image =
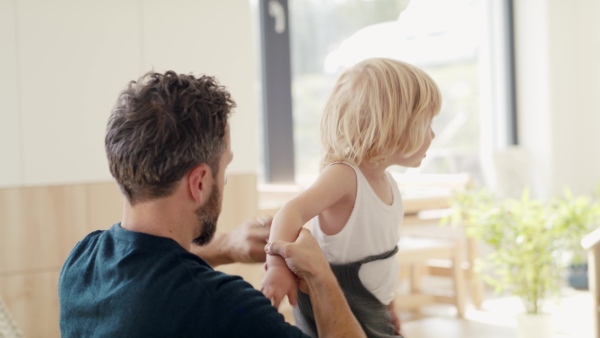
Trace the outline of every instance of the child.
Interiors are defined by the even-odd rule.
[[[399,238],[398,231],[403,215],[403,207],[398,187],[386,169],[393,165],[412,167],[419,166],[434,136],[431,126],[432,118],[440,112],[441,98],[436,84],[425,72],[411,65],[395,60],[378,58],[366,60],[348,69],[341,74],[326,105],[321,123],[321,136],[325,152],[320,175],[313,185],[283,206],[273,219],[269,242],[279,240],[294,241],[303,225],[313,217],[312,231],[330,263],[354,313],[369,337],[391,337],[400,335],[400,323],[394,311],[393,302],[399,267],[395,255]],[[295,277],[279,256],[268,256],[267,271],[262,283],[262,292],[277,307],[286,294],[291,304],[299,306],[294,309],[296,324],[307,334],[317,336],[309,295],[302,292],[297,293]]]

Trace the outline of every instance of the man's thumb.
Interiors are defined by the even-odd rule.
[[[270,255],[279,255],[285,258],[285,249],[287,245],[287,243],[277,240],[267,244],[265,247],[265,251]]]

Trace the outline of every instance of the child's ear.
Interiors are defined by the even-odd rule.
[[[189,191],[191,196],[194,200],[197,205],[201,206],[210,194],[210,190],[213,184],[212,174],[211,170],[209,166],[205,164],[201,164],[193,168],[189,173],[187,182]]]

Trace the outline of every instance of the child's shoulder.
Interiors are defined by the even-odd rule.
[[[321,175],[349,175],[356,176],[356,172],[361,170],[356,166],[346,162],[335,162],[326,166],[321,173]]]
[[[360,170],[346,163],[342,162],[337,162],[328,165],[323,169],[314,185],[325,186],[330,187],[333,185],[347,185],[348,182],[357,181],[357,174],[354,170]]]

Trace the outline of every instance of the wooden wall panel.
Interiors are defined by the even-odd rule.
[[[89,231],[110,229],[109,228],[114,224],[120,221],[122,216],[123,202],[123,196],[120,191],[116,182],[112,182],[89,184],[86,185],[86,192],[88,216],[87,222]]]
[[[47,338],[60,337],[59,324],[58,297],[57,293],[59,270],[54,268],[53,270],[6,276],[0,277],[0,294],[4,299],[7,306],[18,326],[26,338]]]
[[[85,189],[83,185],[71,185],[69,186],[54,186],[5,189],[0,190],[0,264],[0,273],[55,267],[60,267],[73,246],[87,233],[86,200]]]
[[[258,196],[256,188],[257,186],[256,174],[251,173],[245,174],[240,174],[228,174],[223,196],[222,211],[218,223],[218,231],[227,231],[235,227],[245,220],[258,216]]]

